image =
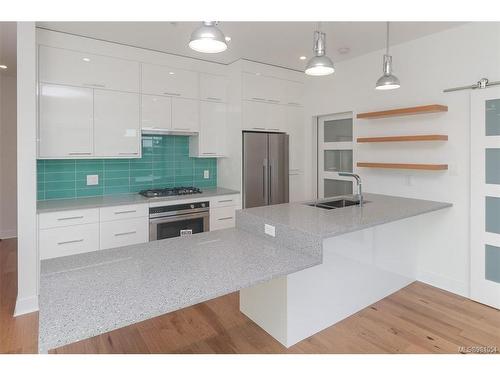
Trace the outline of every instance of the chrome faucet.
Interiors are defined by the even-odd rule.
[[[357,192],[355,196],[355,197],[359,202],[359,206],[363,206],[363,202],[362,187],[361,177],[357,174],[348,172],[338,172],[339,176],[350,177],[352,177],[356,179],[357,187]]]

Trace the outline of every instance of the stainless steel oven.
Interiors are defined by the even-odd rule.
[[[209,231],[209,201],[204,202],[199,202],[173,205],[156,207],[150,207],[149,212],[149,240],[151,241],[187,235]]]

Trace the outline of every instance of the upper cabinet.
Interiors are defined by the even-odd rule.
[[[199,99],[199,77],[197,72],[157,65],[149,64],[142,64],[142,93],[147,94],[160,95],[195,99]]]
[[[40,114],[39,118],[38,149],[39,157],[46,158],[82,158],[91,156],[93,152],[93,89],[68,86],[47,84],[40,84],[40,93],[39,106]]]
[[[112,90],[132,92],[140,92],[140,64],[137,62],[111,57],[63,49],[44,46],[40,46],[39,51],[39,78],[40,82],[85,87],[108,89]]]
[[[153,95],[142,95],[141,113],[142,129],[147,130],[166,130],[170,131],[172,128],[172,98],[168,97]]]
[[[198,136],[190,137],[190,156],[195,157],[223,157],[226,153],[226,103],[220,103],[202,101],[200,104],[200,130]]]
[[[94,90],[94,155],[98,157],[123,157],[127,158],[139,157],[141,153],[140,104],[140,95],[135,93],[120,92],[104,90]]]
[[[227,102],[227,78],[224,76],[216,75],[212,74],[200,73],[200,99],[203,100],[218,102]]]
[[[242,125],[244,130],[278,132],[287,132],[285,106],[279,105],[275,105],[271,103],[252,101],[244,101],[242,104]]]
[[[178,132],[199,132],[200,127],[199,120],[199,106],[200,102],[198,100],[179,98],[172,98],[172,130]]]
[[[299,106],[303,104],[303,95],[304,85],[301,83],[293,81],[285,81],[284,85],[285,87],[285,104],[295,106]]]
[[[263,102],[274,104],[297,105],[302,105],[302,98],[303,84],[297,82],[280,79],[274,77],[266,76],[260,74],[243,72],[242,79],[243,99],[247,100]]]

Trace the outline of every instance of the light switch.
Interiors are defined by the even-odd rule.
[[[204,170],[204,174],[203,175],[204,179],[208,179],[210,178],[209,174],[209,170]]]
[[[94,185],[98,185],[99,183],[99,176],[97,175],[87,175],[86,178],[87,186]]]

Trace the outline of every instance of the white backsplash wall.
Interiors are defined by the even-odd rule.
[[[419,265],[419,280],[467,296],[469,285],[469,199],[470,169],[469,165],[470,91],[447,93],[441,91],[446,88],[473,84],[481,78],[486,77],[493,81],[500,80],[500,23],[471,23],[459,27],[391,47],[390,52],[393,56],[394,74],[401,80],[401,88],[393,91],[378,91],[374,89],[375,83],[382,73],[382,50],[336,64],[336,73],[327,77],[311,77],[306,80],[306,121],[310,121],[313,116],[350,111],[354,113],[429,104],[443,104],[449,107],[449,112],[387,119],[354,121],[354,140],[359,136],[381,136],[407,134],[448,134],[449,142],[440,142],[361,144],[354,143],[354,161],[383,162],[448,163],[450,170],[438,172],[388,170],[361,168],[353,168],[362,177],[364,190],[369,192],[450,202],[454,205],[436,224],[440,233],[421,250]],[[315,195],[315,165],[313,132],[310,123],[305,123],[305,144],[309,148],[306,172],[306,180],[311,182],[307,193],[312,199]],[[380,37],[385,38],[384,29],[381,23]]]

